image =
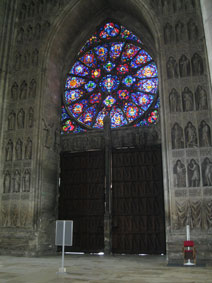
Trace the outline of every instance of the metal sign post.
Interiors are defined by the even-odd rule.
[[[64,260],[65,246],[72,246],[73,236],[73,221],[69,220],[57,220],[56,223],[56,232],[55,245],[62,246],[62,263],[60,268],[59,269],[59,273],[66,273],[66,269],[64,266]]]

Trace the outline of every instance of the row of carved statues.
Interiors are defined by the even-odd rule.
[[[171,130],[172,145],[172,149],[180,149],[185,147],[188,148],[192,148],[200,146],[201,147],[210,147],[211,145],[211,131],[210,127],[206,122],[205,120],[202,120],[199,125],[198,130],[198,134],[197,136],[197,131],[195,126],[189,121],[185,127],[183,132],[183,128],[176,122],[173,126]]]
[[[36,49],[35,49],[30,53],[27,49],[22,55],[19,51],[17,52],[16,52],[14,60],[14,69],[15,71],[19,71],[24,68],[36,67],[38,65],[39,55],[39,51]]]
[[[207,110],[208,108],[208,102],[207,95],[206,91],[202,86],[198,85],[195,92],[195,96],[192,92],[188,87],[185,87],[183,91],[181,96],[178,91],[174,88],[171,91],[169,95],[169,100],[170,112],[179,112],[184,111],[184,112],[197,110],[198,111]]]
[[[197,53],[196,53],[192,56],[191,60],[185,55],[184,54],[180,57],[179,62],[179,64],[173,56],[170,56],[168,60],[166,65],[167,69],[167,75],[168,79],[176,78],[181,77],[186,77],[191,75],[196,76],[203,75],[204,71],[204,66],[202,57]]]
[[[177,43],[178,42],[189,39],[190,40],[197,40],[199,33],[198,28],[196,24],[193,19],[190,19],[187,23],[187,24],[182,23],[184,22],[179,21],[174,25],[173,26],[169,23],[165,23],[167,24],[164,26],[164,40],[165,44]]]
[[[24,171],[17,169],[15,169],[11,174],[10,170],[8,170],[4,173],[3,188],[3,192],[6,193],[12,193],[25,192],[29,192],[30,190],[31,174],[31,170],[29,169],[24,169]]]
[[[25,112],[22,107],[17,113],[17,115],[13,110],[9,113],[8,118],[8,130],[22,129],[26,127],[26,124],[28,128],[32,128],[34,123],[34,111],[32,107],[30,107],[27,112],[27,114],[25,114]]]
[[[174,179],[174,187],[200,187],[201,185],[206,186],[212,186],[212,161],[207,157],[202,161],[201,166],[201,175],[200,172],[200,168],[199,163],[197,160],[193,159],[189,160],[187,166],[179,159],[178,159],[174,165],[173,169]]]
[[[163,10],[161,11],[165,14],[170,14],[171,12],[178,13],[178,12],[181,13],[184,11],[188,12],[193,10],[195,7],[195,0],[150,0],[150,2],[153,8],[159,10]]]
[[[36,95],[36,90],[37,84],[35,80],[36,79],[32,79],[29,84],[29,86],[25,80],[21,82],[20,86],[16,83],[18,82],[14,82],[11,88],[11,97],[12,101],[19,99],[21,100],[29,98],[34,98]]]
[[[49,29],[50,27],[50,23],[47,21],[46,21],[42,23],[43,24],[37,23],[35,26],[29,25],[26,27],[20,27],[17,31],[16,39],[17,43],[21,44],[33,41],[34,40],[40,40],[46,33]]]
[[[30,137],[28,137],[24,144],[20,138],[19,138],[14,145],[12,140],[10,139],[7,144],[5,150],[5,161],[19,160],[25,159],[26,160],[30,160],[32,157],[32,141]]]
[[[64,0],[34,0],[30,1],[22,1],[19,11],[19,20],[24,20],[38,16],[40,17],[41,16],[52,11],[53,8],[57,9],[63,6],[64,4]]]
[[[180,229],[185,229],[186,224],[189,224],[191,229],[197,229],[208,230],[212,228],[212,200],[186,200],[182,201],[176,201],[175,212],[174,228],[177,230]]]

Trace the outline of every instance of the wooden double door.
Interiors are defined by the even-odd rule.
[[[163,191],[162,172],[161,151],[160,147],[154,146],[141,149],[113,150],[112,154],[112,192],[111,205],[112,209],[111,214],[111,252],[116,253],[137,254],[141,253],[154,254],[165,253],[165,225]],[[105,163],[104,152],[97,151],[72,154],[68,153],[61,154],[61,181],[59,203],[59,215],[60,219],[72,219],[74,222],[74,235],[72,251],[97,252],[104,251],[104,235],[105,193]]]

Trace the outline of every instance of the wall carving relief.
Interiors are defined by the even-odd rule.
[[[178,22],[175,26],[176,42],[179,42],[184,40],[185,38],[185,29],[184,24],[180,21],[178,21]]]
[[[25,113],[23,109],[24,108],[21,108],[18,113],[17,116],[17,128],[19,129],[23,129],[25,125]]]
[[[31,170],[29,169],[25,169],[22,180],[23,187],[22,188],[23,193],[24,192],[28,192],[30,191],[31,175]]]
[[[11,139],[10,139],[7,144],[5,150],[5,161],[12,161],[13,157],[13,143]]]
[[[182,161],[178,159],[174,165],[173,169],[174,179],[174,186],[177,187],[186,187],[186,170],[185,166],[182,162]]]
[[[182,55],[179,61],[179,66],[180,76],[183,77],[190,76],[190,62],[186,56],[184,55]]]
[[[211,133],[210,126],[203,120],[202,120],[199,126],[199,139],[200,147],[210,147],[211,145]]]
[[[30,54],[28,50],[27,49],[24,53],[23,58],[23,67],[25,68],[29,68],[30,64]]]
[[[200,55],[196,53],[192,56],[191,60],[192,68],[192,72],[193,76],[196,76],[203,75],[204,72],[203,61]]]
[[[33,79],[32,79],[29,86],[29,98],[34,98],[36,95],[36,89],[37,85],[35,80]]]
[[[196,106],[196,110],[207,110],[208,108],[207,94],[205,90],[202,86],[199,85],[196,90],[195,94]]]
[[[3,192],[6,193],[10,193],[11,191],[11,175],[9,171],[7,170],[4,175],[3,186]]]
[[[25,145],[25,159],[26,159],[30,160],[32,157],[32,141],[29,136],[28,138]]]
[[[187,148],[196,147],[197,147],[197,135],[195,126],[190,122],[188,122],[186,127],[185,128],[185,143]]]
[[[12,100],[16,100],[18,97],[18,86],[16,82],[12,85],[11,90],[11,96]]]
[[[184,148],[184,147],[183,130],[178,123],[175,123],[172,128],[171,131],[172,145],[172,149],[179,149]]]
[[[33,128],[34,122],[34,111],[32,107],[31,106],[28,110],[27,119],[27,124],[28,128]]]
[[[27,85],[26,81],[23,81],[20,87],[20,100],[26,99],[27,97]]]
[[[184,112],[189,111],[193,111],[194,109],[194,103],[193,94],[188,87],[185,87],[182,93],[182,98],[183,110]]]
[[[16,119],[16,115],[14,111],[12,110],[8,116],[8,130],[15,130]]]
[[[15,150],[15,154],[16,160],[22,160],[22,149],[23,143],[19,138],[16,143]]]
[[[21,174],[20,170],[16,169],[13,176],[13,192],[15,193],[20,192],[21,184]]]
[[[199,187],[200,185],[200,168],[197,161],[193,159],[192,158],[188,164],[187,168],[188,176],[188,183],[189,187]]]

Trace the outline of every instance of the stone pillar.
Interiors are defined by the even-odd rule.
[[[104,120],[104,128],[105,148],[105,204],[104,225],[104,250],[105,254],[110,254],[112,249],[112,234],[111,236],[112,228],[112,160],[111,133],[110,122],[110,118],[108,115]]]

